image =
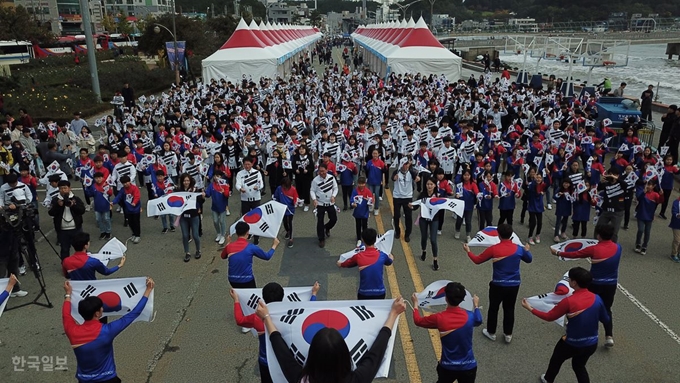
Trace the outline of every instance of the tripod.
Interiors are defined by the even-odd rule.
[[[11,234],[10,247],[12,254],[16,254],[20,257],[25,255],[26,260],[29,264],[40,287],[40,291],[33,301],[10,307],[8,307],[4,310],[8,311],[34,304],[40,306],[50,308],[54,307],[49,298],[46,292],[46,284],[35,245],[34,223],[31,207],[20,207],[17,213],[18,219],[8,219],[5,217],[6,226],[2,229],[11,229]],[[44,233],[40,229],[40,233],[57,255],[59,254],[46,237]],[[41,296],[45,297],[46,303],[38,302]]]

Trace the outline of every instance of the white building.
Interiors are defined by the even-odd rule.
[[[514,28],[519,31],[530,32],[538,32],[538,24],[536,23],[534,18],[526,18],[522,19],[508,19],[508,25],[510,28]]]

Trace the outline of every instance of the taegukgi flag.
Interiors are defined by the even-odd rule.
[[[348,347],[353,364],[353,370],[357,363],[370,348],[389,315],[393,301],[386,300],[338,301],[297,302],[278,302],[269,304],[268,307],[271,318],[300,365],[304,365],[307,358],[310,345],[315,334],[324,327],[334,328],[340,333]],[[388,376],[390,364],[394,346],[396,331],[393,331],[379,369],[376,378]],[[282,382],[286,381],[276,358],[268,358],[270,374],[274,382]],[[267,355],[274,355],[274,352],[267,333]],[[398,318],[394,328],[398,326]]]
[[[127,248],[121,241],[114,237],[105,244],[97,253],[93,253],[89,254],[90,257],[95,258],[99,260],[106,266],[110,260],[122,258],[126,254]]]
[[[464,211],[465,203],[463,200],[450,198],[445,198],[434,197],[413,201],[412,204],[414,206],[419,205],[421,208],[420,217],[431,220],[441,209],[452,211],[458,216],[462,216]]]
[[[447,280],[438,280],[429,285],[421,292],[416,294],[418,301],[418,308],[429,309],[431,306],[446,305],[445,294],[445,287],[453,281]],[[468,311],[474,311],[474,307],[473,298],[470,292],[466,290],[466,295],[463,301],[458,306]]]
[[[262,298],[262,288],[249,288],[247,289],[233,289],[237,293],[243,315],[247,316],[255,313],[259,302]],[[312,286],[307,287],[284,287],[284,302],[303,302],[310,301],[312,297]],[[251,329],[254,335],[257,336],[257,330]]]
[[[569,281],[568,272],[566,272],[556,286],[553,292],[551,292],[526,298],[528,303],[537,310],[547,312],[551,310],[564,299],[572,295],[574,290],[569,285]],[[561,326],[564,326],[565,315],[554,321],[554,322]]]
[[[569,253],[578,251],[588,247],[593,246],[599,243],[599,241],[595,239],[574,239],[566,241],[550,246],[550,248],[555,250],[559,252],[564,252]],[[564,261],[569,260],[577,260],[580,258],[566,258],[560,256],[559,259]]]
[[[243,216],[230,227],[230,235],[233,235],[236,231],[236,224],[239,222],[247,222],[250,226],[250,234],[260,236],[272,238],[276,237],[278,233],[287,208],[287,206],[276,201],[270,201],[265,204],[255,208]]]
[[[0,279],[0,293],[6,290],[9,282],[9,278],[4,278]],[[9,299],[9,295],[1,305],[0,303],[0,316],[2,316],[2,314],[6,306]]]
[[[378,237],[374,246],[379,250],[389,255],[392,249],[394,240],[394,230],[389,230],[383,234]],[[358,253],[365,250],[365,244],[362,242],[359,246],[352,250],[345,253],[341,254],[339,258],[339,262],[343,262],[349,259]]]
[[[500,238],[496,226],[489,226],[478,232],[468,243],[468,246],[489,247],[496,244],[500,243]],[[514,231],[511,237],[512,242],[520,246],[524,246],[517,235]]]
[[[78,303],[82,300],[90,296],[97,296],[103,301],[104,317],[125,315],[133,309],[141,299],[146,289],[146,277],[137,277],[133,278],[128,278],[101,280],[81,281],[70,281],[73,290],[71,295],[72,305],[72,316],[78,323],[82,324],[84,320],[78,312]],[[149,322],[153,319],[154,301],[154,292],[152,291],[144,308],[141,314],[135,321],[145,321]]]
[[[196,209],[196,200],[200,193],[182,192],[174,192],[158,198],[147,201],[147,217],[163,215],[178,215],[187,210]]]

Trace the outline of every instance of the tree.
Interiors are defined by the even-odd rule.
[[[222,29],[218,31],[209,27],[215,25],[220,22],[226,23],[224,18],[215,18],[211,19],[207,22],[200,19],[190,18],[183,16],[176,16],[176,29],[178,41],[186,41],[186,50],[192,50],[196,55],[205,56],[214,52],[225,41],[223,36],[228,32],[231,34],[234,29]],[[166,14],[156,18],[149,19],[144,30],[141,31],[142,35],[139,40],[139,50],[146,52],[155,53],[160,49],[164,49],[166,42],[173,41],[172,36],[164,28],[160,28],[159,34],[154,31],[156,24],[160,24],[171,30],[172,22],[171,15]]]
[[[53,41],[54,37],[50,31],[46,26],[42,26],[27,12],[26,8],[20,6],[15,7],[0,7],[0,40],[14,40],[27,41],[41,43],[47,43]]]
[[[317,10],[315,10],[310,13],[310,23],[312,26],[319,27],[321,26],[321,13]]]

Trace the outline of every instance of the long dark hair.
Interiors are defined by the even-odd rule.
[[[313,339],[309,349],[308,358],[305,365],[302,370],[301,379],[306,378],[308,383],[342,383],[351,372],[352,366],[349,350],[344,340],[340,334],[336,329],[324,328],[317,332]]]
[[[194,189],[195,185],[195,180],[190,174],[186,173],[182,173],[179,177],[178,188],[180,189],[177,191],[190,191]],[[183,182],[185,178],[189,178],[190,181],[190,185],[188,189],[185,189],[184,186]]]

